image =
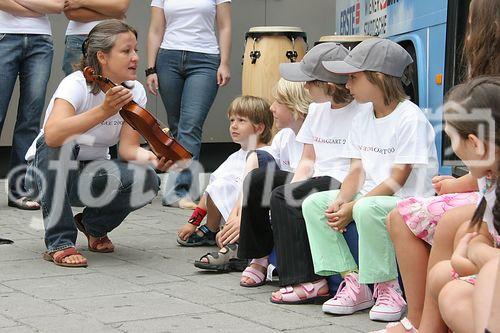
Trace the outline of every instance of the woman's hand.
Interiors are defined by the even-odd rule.
[[[154,153],[150,152],[149,151],[150,154],[148,158],[149,161],[155,169],[164,172],[168,170],[174,163],[172,160],[167,160],[164,156],[160,159],[158,159],[156,155]]]
[[[84,7],[82,1],[83,0],[65,0],[64,6],[64,10],[72,10],[77,9],[83,7]]]
[[[436,176],[432,178],[432,185],[435,191],[438,195],[441,195],[449,193],[453,193],[453,187],[456,179],[452,176],[444,175],[440,175],[442,176]]]
[[[354,201],[350,202],[345,202],[341,199],[337,199],[329,206],[325,212],[325,216],[327,217],[327,224],[333,229],[337,231],[342,233],[346,231],[346,227],[352,220],[352,210],[354,205]]]
[[[146,79],[146,87],[148,91],[152,94],[156,96],[158,92],[159,85],[158,81],[158,77],[156,73],[155,73],[148,75]]]
[[[108,117],[108,118],[114,115],[120,111],[127,103],[131,102],[133,98],[132,94],[130,90],[120,85],[118,85],[109,89],[106,93],[104,103],[103,101],[102,108]]]
[[[231,78],[229,65],[225,64],[221,64],[218,69],[217,72],[217,84],[220,86],[218,87],[222,87],[228,84]]]

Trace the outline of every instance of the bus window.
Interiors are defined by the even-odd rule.
[[[403,41],[398,43],[409,53],[413,60],[413,63],[408,66],[405,71],[402,80],[405,92],[412,102],[419,105],[418,84],[418,79],[417,62],[415,49],[413,43],[410,41]]]

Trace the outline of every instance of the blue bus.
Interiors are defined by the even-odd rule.
[[[448,139],[443,135],[441,107],[443,103],[444,94],[463,78],[464,67],[462,63],[462,50],[470,0],[336,0],[336,32],[341,35],[366,35],[377,36],[390,39],[404,47],[414,59],[414,63],[409,67],[403,79],[406,91],[410,98],[423,109],[429,119],[436,129],[436,144],[440,158],[440,173],[447,174],[451,173],[451,167],[447,166],[445,161],[453,159],[450,149],[445,149],[450,146]]]

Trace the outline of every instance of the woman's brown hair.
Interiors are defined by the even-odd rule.
[[[500,69],[500,0],[472,0],[469,7],[469,19],[467,25],[467,29],[464,46],[464,55],[468,68],[467,79],[475,78],[481,75],[500,75]]]
[[[82,51],[83,55],[80,62],[78,69],[82,71],[88,66],[92,67],[98,75],[102,74],[102,68],[97,56],[98,51],[109,53],[114,46],[118,35],[122,33],[132,32],[137,37],[137,31],[131,26],[121,20],[113,19],[109,19],[98,24],[90,31],[82,46]],[[96,82],[89,83],[91,91],[94,95],[100,92],[100,88]]]
[[[494,141],[496,147],[500,147],[500,135],[497,135],[500,122],[500,76],[494,76],[492,77],[481,77],[456,86],[448,93],[444,116],[447,124],[453,128],[462,140],[466,140],[470,134],[474,135],[488,141]],[[486,208],[486,201],[483,196],[470,222],[471,227],[478,227],[482,221]],[[498,199],[498,195],[493,211],[498,215],[500,210]],[[481,129],[485,124],[496,127],[493,130],[490,128],[480,133]],[[485,111],[491,109],[491,114]],[[493,133],[494,138],[489,135]]]

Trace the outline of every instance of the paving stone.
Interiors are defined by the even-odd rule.
[[[255,322],[274,329],[287,330],[302,328],[312,328],[312,327],[328,325],[329,324],[321,319],[309,317],[301,314],[295,313],[286,309],[287,306],[278,306],[270,303],[266,304],[251,300],[246,302],[240,302],[227,304],[222,303],[211,306],[224,312],[243,318],[250,318]]]
[[[6,317],[15,319],[53,314],[63,313],[66,311],[61,307],[46,301],[38,299],[33,296],[20,293],[8,293],[6,294],[0,294],[0,315],[5,315]]]
[[[114,332],[118,333],[121,331],[106,325],[92,318],[90,318],[77,314],[66,313],[66,314],[49,315],[41,317],[39,316],[20,319],[20,322],[27,324],[32,327],[35,327],[42,332],[69,332],[73,333],[100,332]]]
[[[165,283],[180,282],[185,280],[182,278],[146,268],[138,265],[127,263],[117,266],[104,266],[96,268],[92,266],[91,270],[102,274],[116,277],[138,285],[149,285]]]
[[[150,286],[155,290],[157,290],[165,294],[181,298],[182,298],[189,294],[189,301],[194,303],[206,305],[210,305],[220,303],[222,299],[226,303],[249,300],[246,298],[220,289],[212,288],[203,284],[196,283],[189,281],[185,281],[183,282],[177,282],[165,284],[161,284]]]
[[[79,269],[77,270],[60,267],[42,259],[40,254],[35,258],[37,259],[29,260],[9,261],[1,262],[0,276],[0,280],[5,286],[5,282],[14,280],[35,278],[39,279],[47,277],[68,276],[69,279],[74,274],[85,274],[88,272],[84,269]]]
[[[223,332],[257,332],[262,333],[275,332],[275,330],[265,327],[247,320],[224,313],[207,313],[209,314],[184,315],[153,319],[127,322],[119,324],[119,329],[129,333],[141,333],[146,332],[150,333],[159,332],[194,332],[198,333]]]
[[[20,325],[19,324],[19,323],[2,315],[0,315],[0,330],[1,328],[3,332],[3,328],[11,327]]]
[[[92,298],[98,296],[110,295],[131,292],[146,291],[147,289],[120,279],[99,273],[87,273],[89,274],[75,275],[70,277],[62,276],[38,279],[27,279],[4,282],[6,286],[10,287],[46,300],[60,300],[76,298]]]
[[[22,325],[24,326],[17,326],[5,328],[2,328],[2,333],[26,333],[41,332],[33,328],[28,326]]]
[[[5,263],[3,262],[16,261],[30,259],[40,258],[40,253],[38,253],[24,249],[15,245],[16,243],[8,245],[0,245],[0,262]]]
[[[136,320],[157,318],[167,316],[214,312],[214,310],[209,308],[153,291],[149,292],[134,293],[119,295],[115,295],[92,298],[78,299],[58,301],[56,303],[75,312],[81,313],[105,323],[112,323]]]

